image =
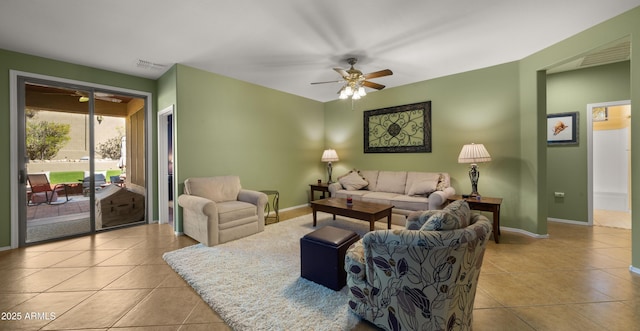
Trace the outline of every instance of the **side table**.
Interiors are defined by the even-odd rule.
[[[329,197],[330,195],[329,188],[329,184],[327,183],[319,183],[315,184],[309,184],[310,186],[310,201],[316,200],[315,199],[315,193],[316,191],[321,192],[321,199],[325,199],[325,194],[326,192]]]
[[[493,213],[493,234],[495,243],[499,243],[500,229],[500,211],[501,203],[503,199],[501,198],[486,197],[482,196],[479,200],[473,197],[468,198],[464,198],[460,195],[455,195],[448,198],[448,202],[459,200],[465,200],[469,205],[470,209],[480,211],[485,211]]]
[[[276,190],[263,190],[259,192],[265,193],[268,197],[268,200],[266,205],[265,206],[265,224],[269,224],[267,220],[270,219],[275,219],[275,222],[279,222],[279,192]],[[275,216],[269,216],[270,212],[272,207],[275,213]],[[273,196],[274,197],[271,199],[271,203],[269,200],[269,196]]]

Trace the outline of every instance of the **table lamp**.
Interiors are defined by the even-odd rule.
[[[474,197],[479,196],[477,189],[478,182],[479,178],[479,172],[477,164],[478,163],[491,161],[491,157],[486,149],[483,144],[475,144],[473,143],[464,145],[459,155],[458,160],[459,163],[471,163],[469,172],[469,176],[471,181],[472,189],[472,193],[469,195]]]
[[[338,155],[334,149],[328,149],[323,152],[323,154],[321,160],[323,162],[328,162],[327,166],[328,176],[328,183],[331,184],[332,182],[332,162],[337,161],[339,161]]]

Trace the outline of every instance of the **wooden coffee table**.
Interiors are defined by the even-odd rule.
[[[370,222],[370,231],[374,230],[376,221],[386,216],[388,229],[391,229],[391,213],[393,205],[375,203],[371,202],[359,201],[354,200],[352,204],[348,206],[345,198],[328,198],[319,200],[311,201],[311,205],[313,212],[313,225],[315,228],[317,221],[317,211],[327,212],[333,214],[333,220],[335,220],[337,215],[353,218]]]

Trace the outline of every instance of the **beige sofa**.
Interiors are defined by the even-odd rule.
[[[455,194],[455,189],[450,186],[450,175],[445,172],[409,172],[403,171],[353,170],[342,176],[338,177],[338,181],[329,185],[329,190],[332,197],[345,198],[349,196],[355,200],[359,200],[394,205],[392,213],[407,217],[411,212],[429,210],[442,209],[449,197]]]
[[[184,193],[178,197],[178,203],[183,209],[183,230],[186,235],[208,246],[212,246],[244,237],[260,232],[264,230],[264,211],[267,200],[267,194],[241,188],[239,176],[221,176],[216,177],[187,178],[184,184]]]

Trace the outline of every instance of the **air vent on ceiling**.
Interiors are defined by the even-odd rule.
[[[156,63],[155,63],[151,61],[140,59],[137,60],[136,66],[140,67],[141,68],[152,70],[163,70],[167,65]]]
[[[619,62],[626,61],[630,59],[630,55],[631,41],[625,41],[611,47],[598,51],[592,53],[585,56],[580,66],[583,67],[587,67],[606,64]]]

